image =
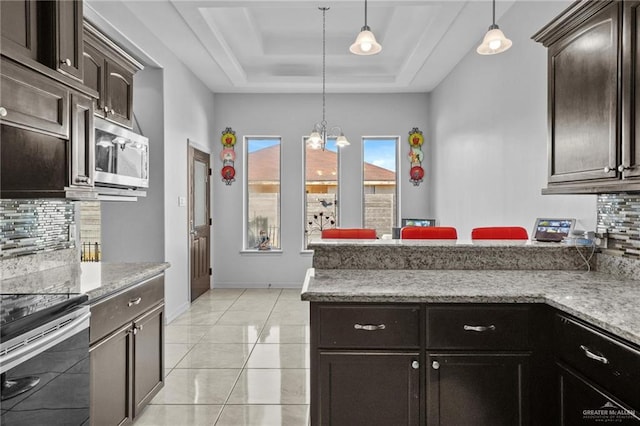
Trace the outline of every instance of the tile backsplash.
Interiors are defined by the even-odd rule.
[[[627,257],[640,260],[640,194],[616,193],[618,194],[602,194],[598,195],[597,209],[597,232],[606,232],[608,236],[607,249],[603,249],[603,253],[613,255]]]
[[[24,200],[2,199],[0,203],[0,258],[6,258],[32,254],[43,251],[51,251],[75,247],[75,242],[70,236],[70,227],[74,225],[74,205],[71,201],[63,200],[50,200],[44,199]]]

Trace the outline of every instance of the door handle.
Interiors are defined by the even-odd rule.
[[[373,325],[369,324],[365,325],[358,324],[354,324],[354,329],[361,330],[372,331],[383,330],[386,328],[385,324]]]
[[[464,325],[463,328],[466,331],[482,332],[489,331],[495,331],[496,329],[495,325],[483,326],[478,326]]]

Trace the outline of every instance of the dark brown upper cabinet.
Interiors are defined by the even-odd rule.
[[[638,153],[636,107],[640,101],[635,89],[640,88],[638,73],[638,2],[580,0],[575,3],[532,37],[548,48],[548,186],[542,193],[599,193],[629,191],[640,191],[640,157]]]
[[[54,50],[57,54],[53,60],[58,71],[65,73],[81,81],[83,76],[83,33],[82,29],[83,13],[82,1],[56,1],[55,13],[57,28],[57,42]]]
[[[68,77],[77,82],[82,81],[82,51],[83,45],[82,36],[83,4],[82,0],[43,0],[39,1],[29,0],[14,0],[1,2],[2,26],[2,54],[15,61],[44,73],[50,69],[63,75],[62,82],[68,83],[63,79]],[[55,73],[49,73],[49,76],[55,77]]]
[[[38,57],[38,51],[37,47],[38,35],[37,31],[38,27],[36,2],[28,0],[4,1],[0,2],[1,28],[1,43],[0,43],[2,54],[8,56],[15,58],[24,58],[37,61]]]
[[[142,65],[113,43],[97,30],[89,24],[85,22],[84,37],[84,84],[98,92],[99,97],[96,101],[95,110],[96,115],[132,129],[133,119],[133,75],[142,68]]]

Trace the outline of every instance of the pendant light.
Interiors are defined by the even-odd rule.
[[[324,150],[328,137],[336,138],[336,145],[339,147],[349,146],[350,144],[339,126],[335,126],[327,130],[327,124],[325,116],[326,106],[325,97],[326,99],[326,12],[330,7],[319,7],[323,14],[323,27],[322,80],[322,121],[315,124],[309,137],[307,140],[307,145],[313,149],[320,149]]]
[[[365,0],[365,21],[363,26],[354,43],[350,47],[350,52],[357,55],[373,55],[378,53],[382,50],[382,46],[376,41],[375,37],[367,23],[367,0]]]
[[[501,53],[509,49],[512,45],[512,41],[506,38],[504,34],[495,23],[495,0],[493,0],[493,22],[484,37],[482,42],[476,50],[478,54],[485,55],[491,55]]]

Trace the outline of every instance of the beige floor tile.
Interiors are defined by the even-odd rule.
[[[210,329],[203,337],[200,343],[256,343],[261,327],[249,325],[213,325]]]
[[[273,309],[274,312],[291,311],[291,310],[302,311],[309,311],[309,302],[303,301],[295,301],[284,299],[279,299],[274,306]]]
[[[135,426],[175,426],[179,425],[200,426],[210,426],[214,424],[222,409],[223,405],[149,405],[143,412],[141,416],[136,419]]]
[[[242,368],[250,354],[254,344],[232,344],[210,343],[201,343],[195,345],[182,359],[175,367],[179,369],[200,368]]]
[[[210,326],[192,325],[176,325],[172,322],[171,324],[165,327],[165,343],[196,343],[210,330]]]
[[[247,363],[246,368],[270,368],[274,369],[291,368],[309,368],[309,346],[305,344],[257,344],[254,348]]]
[[[228,311],[242,311],[265,312],[270,312],[273,308],[276,300],[263,300],[245,299],[239,298],[229,307]]]
[[[195,310],[191,310],[182,314],[174,320],[171,324],[174,325],[211,325],[215,324],[218,320],[225,312],[216,312],[206,311],[206,312]]]
[[[165,368],[171,369],[175,367],[182,358],[186,355],[188,351],[192,348],[193,344],[181,343],[166,343],[164,347],[165,349]]]
[[[189,311],[200,312],[223,312],[227,310],[235,301],[235,299],[225,299],[221,300],[215,299],[208,299],[204,300],[196,300],[190,307]]]
[[[301,288],[288,288],[286,289],[282,289],[279,300],[285,299],[289,299],[297,301],[300,301],[301,292]]]
[[[224,288],[220,289],[211,289],[197,300],[204,298],[204,297],[217,300],[230,299],[234,300],[241,296],[245,291],[245,289],[239,289]]]
[[[309,325],[309,311],[306,309],[292,309],[290,310],[277,311],[272,312],[268,319],[268,325]]]
[[[309,404],[309,370],[305,369],[245,369],[242,372],[228,400],[227,404]]]
[[[308,405],[226,405],[215,426],[308,426],[309,410]]]
[[[283,325],[269,324],[263,328],[257,343],[310,343],[310,330],[308,325]]]
[[[240,311],[239,311],[226,311],[220,318],[216,324],[219,325],[253,325],[257,326],[262,327],[266,321],[269,315],[269,312]]]
[[[232,389],[241,371],[240,369],[173,369],[165,380],[165,385],[153,399],[150,404],[224,404]]]

